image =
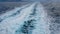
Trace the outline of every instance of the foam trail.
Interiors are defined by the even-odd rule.
[[[3,15],[0,16],[0,23],[7,18],[15,16],[19,14],[20,14],[21,10],[30,6],[32,4],[27,4],[29,5],[26,5],[22,7],[18,7],[8,12]],[[12,11],[13,11],[13,12],[12,13]]]
[[[34,5],[35,5],[35,3],[28,7],[22,10],[22,12],[16,16],[14,17],[10,17],[5,19],[4,21],[2,21],[2,23],[0,24],[1,26],[0,27],[1,27],[1,29],[4,29],[3,32],[2,31],[0,31],[0,34],[14,34],[14,31],[17,29],[18,29],[19,26],[21,26],[23,24],[23,22],[28,16],[27,16],[30,12]],[[6,32],[6,29],[8,32]],[[27,9],[29,10],[27,11]],[[2,33],[5,32],[5,33]],[[7,13],[7,14],[9,14]],[[29,12],[28,11],[29,11]],[[6,15],[5,15],[6,16]],[[9,16],[9,15],[8,15]]]
[[[46,12],[43,7],[39,2],[38,4],[36,14],[35,18],[36,20],[36,27],[35,25],[36,29],[32,31],[34,32],[31,34],[49,34],[50,33],[49,29],[49,25],[48,27],[49,24],[46,23],[48,23],[47,19],[47,15]]]
[[[7,12],[7,13],[5,13],[5,15],[0,16],[1,18],[4,18],[4,20],[2,21],[2,23],[0,24],[0,28],[1,30],[0,30],[1,31],[0,34],[25,34],[25,33],[22,33],[22,31],[21,30],[23,30],[21,27],[23,27],[24,24],[24,21],[27,21],[29,25],[29,22],[28,21],[34,20],[34,22],[31,22],[31,24],[30,24],[31,25],[31,24],[34,24],[34,29],[32,31],[30,31],[31,27],[27,25],[28,27],[27,29],[29,29],[27,32],[29,33],[26,33],[26,34],[49,34],[49,30],[48,29],[50,28],[48,26],[49,24],[47,24],[48,22],[47,22],[47,15],[46,12],[43,7],[40,3],[33,3],[33,4],[31,4],[30,6],[27,5],[27,7],[26,6],[23,6],[23,8],[20,7],[19,8],[17,8],[14,10],[11,11],[11,12]],[[19,11],[21,11],[20,14],[18,14],[19,13]],[[5,16],[8,16],[8,17],[5,17]],[[15,15],[13,16],[14,13]],[[19,10],[22,9],[22,10]],[[13,11],[15,11],[13,12]],[[24,32],[26,31],[26,30]],[[24,7],[25,7],[25,8]],[[18,11],[18,12],[17,12]],[[16,14],[15,13],[16,13]],[[17,14],[17,15],[16,14]],[[26,24],[25,24],[26,25]],[[4,33],[3,33],[4,32]]]

